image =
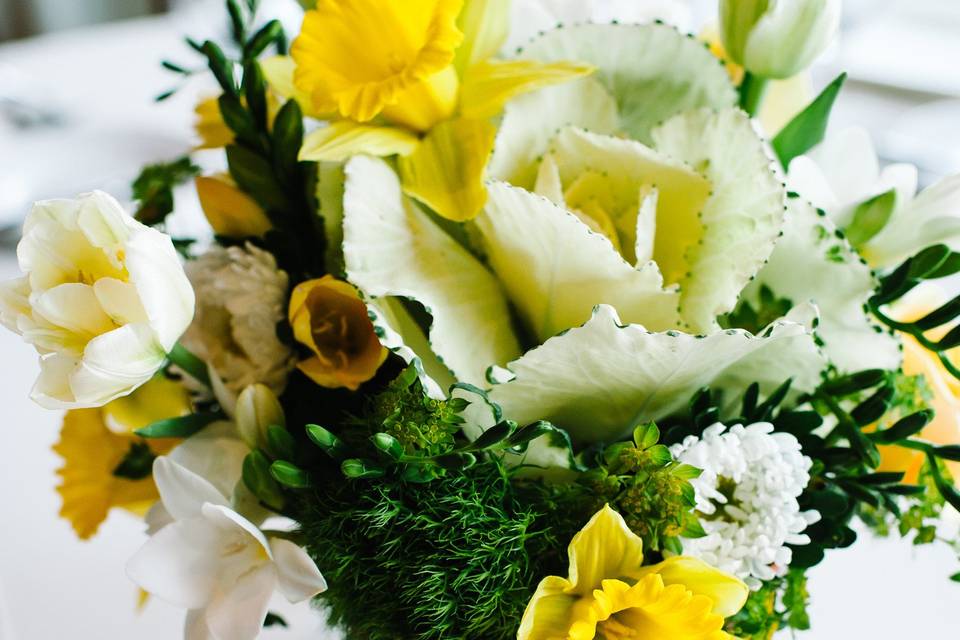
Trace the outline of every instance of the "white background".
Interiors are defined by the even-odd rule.
[[[23,133],[0,124],[0,219],[25,213],[24,201],[73,193],[90,188],[105,188],[123,195],[130,176],[143,161],[172,158],[189,145],[192,103],[201,88],[193,85],[167,105],[153,106],[149,98],[170,87],[174,77],[158,72],[157,59],[166,56],[182,62],[191,59],[179,39],[183,33],[204,36],[217,29],[206,15],[219,16],[219,2],[213,2],[214,13],[202,13],[199,6],[184,14],[62,33],[0,47],[0,92],[14,90],[68,113],[67,128]],[[179,637],[182,613],[154,599],[141,614],[135,611],[136,590],[123,573],[124,562],[143,541],[142,525],[131,516],[114,512],[93,542],[79,543],[66,523],[56,517],[60,501],[54,489],[58,459],[49,449],[57,438],[60,416],[40,409],[26,398],[37,370],[35,354],[15,336],[0,330],[0,581],[0,640],[86,640],[167,639]],[[911,27],[904,15],[925,2],[878,2],[858,5],[882,8],[890,19],[871,22],[851,34],[816,74],[827,78],[840,68],[859,69],[838,108],[839,121],[865,123],[878,134],[882,152],[926,164],[931,176],[960,167],[952,136],[960,135],[955,101],[959,53],[948,49],[960,43],[960,20],[926,17],[927,28]],[[877,541],[865,535],[854,548],[829,554],[825,563],[811,572],[813,632],[798,635],[803,640],[937,638],[960,638],[960,586],[946,581],[960,566],[950,550],[935,546],[918,549],[896,540]],[[279,605],[294,629],[264,634],[270,638],[333,638],[309,609]],[[0,279],[17,274],[13,253],[0,251]],[[884,73],[919,85],[911,91],[883,86]],[[926,3],[943,7],[960,3]],[[911,59],[918,51],[927,58]]]

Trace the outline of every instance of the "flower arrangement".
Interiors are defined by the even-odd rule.
[[[855,131],[824,139],[843,75],[812,100],[769,100],[828,46],[839,24],[839,0],[719,0],[719,38],[689,36],[658,20],[670,3],[633,3],[623,21],[592,22],[590,2],[555,14],[531,0],[306,0],[302,30],[289,38],[277,21],[257,22],[257,0],[227,0],[233,43],[190,42],[219,85],[219,94],[197,106],[200,145],[225,161],[225,172],[201,175],[189,157],[146,168],[134,184],[134,213],[103,192],[35,204],[17,252],[24,275],[0,288],[0,320],[38,350],[41,370],[32,395],[44,407],[67,410],[60,442],[63,511],[82,539],[93,535],[112,507],[144,514],[150,539],[126,566],[130,578],[147,592],[185,608],[187,639],[249,640],[282,619],[267,610],[272,594],[315,602],[351,639],[769,639],[777,630],[809,628],[805,571],[857,540],[857,521],[881,534],[960,545],[937,529],[943,514],[960,507],[959,365],[960,302],[939,297],[933,282],[960,272],[960,178],[948,178],[917,194],[917,170],[904,164],[881,169],[867,137]],[[193,178],[213,239],[171,238],[163,233],[176,185]],[[557,22],[515,50],[504,47],[545,15]],[[199,73],[166,61],[175,74]]]

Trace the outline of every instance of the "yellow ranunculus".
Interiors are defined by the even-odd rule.
[[[433,208],[439,215],[458,222],[474,218],[485,204],[484,171],[492,146],[493,126],[488,120],[498,114],[508,98],[592,72],[592,66],[580,64],[490,60],[507,38],[510,3],[502,0],[319,0],[305,17],[302,29],[290,52],[295,65],[292,71],[279,59],[269,61],[266,75],[274,91],[305,102],[304,111],[312,115],[325,114],[330,126],[317,129],[306,137],[300,156],[302,160],[339,162],[358,154],[403,156],[403,185],[408,194]]]
[[[329,276],[300,283],[292,293],[289,308],[289,318],[296,340],[308,347],[315,355],[297,364],[298,368],[320,386],[335,388],[344,387],[355,391],[363,382],[372,378],[386,358],[388,353],[377,337],[366,306],[353,286]]]
[[[230,238],[260,237],[273,227],[263,208],[255,200],[238,188],[228,174],[218,174],[211,176],[199,176],[195,178],[195,184],[202,209],[209,223],[216,234]]]
[[[633,638],[651,638],[675,640],[731,640],[730,636],[722,630],[725,618],[734,615],[746,601],[748,589],[744,583],[694,558],[679,556],[651,566],[642,566],[642,541],[628,527],[620,514],[605,505],[572,540],[569,547],[569,570],[567,578],[549,576],[541,581],[524,614],[518,633],[518,640],[625,640]]]
[[[63,480],[58,488],[63,501],[60,516],[69,521],[80,538],[87,539],[94,535],[112,507],[119,507],[141,514],[158,499],[158,494],[151,476],[135,479],[114,475],[114,471],[130,452],[132,446],[148,446],[145,456],[166,454],[179,441],[174,439],[154,439],[146,441],[134,435],[133,431],[161,419],[183,415],[190,411],[189,398],[184,387],[163,377],[156,377],[129,396],[118,399],[101,408],[71,410],[66,413],[59,441],[53,448],[64,460],[64,465],[57,471]]]

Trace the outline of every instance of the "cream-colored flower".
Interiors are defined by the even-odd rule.
[[[278,268],[272,254],[248,244],[244,247],[214,248],[187,265],[187,274],[197,293],[198,302],[196,317],[184,337],[185,346],[210,364],[227,389],[235,394],[251,384],[262,383],[278,394],[283,391],[289,373],[295,364],[293,351],[277,337],[276,326],[284,319],[288,277],[286,273]]]
[[[49,200],[35,204],[25,223],[18,249],[19,266],[26,275],[0,285],[0,322],[21,335],[40,352],[41,371],[30,397],[46,408],[96,407],[129,393],[152,378],[193,317],[194,295],[169,237],[130,218],[115,199],[104,192],[95,192],[70,200]]]

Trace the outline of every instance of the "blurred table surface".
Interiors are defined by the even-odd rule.
[[[190,82],[184,91],[159,106],[151,98],[176,84],[176,77],[161,70],[157,61],[164,56],[178,62],[193,60],[181,37],[186,33],[200,38],[220,34],[219,3],[202,1],[186,12],[62,33],[0,46],[0,92],[16,83],[24,99],[40,99],[43,105],[63,114],[64,127],[19,131],[0,123],[0,227],[17,222],[29,201],[100,188],[126,196],[129,181],[143,163],[176,157],[190,147],[193,104],[210,85]],[[54,489],[59,461],[49,448],[57,439],[60,415],[40,409],[26,398],[37,370],[35,353],[15,335],[0,330],[0,405],[4,409],[3,455],[0,459],[0,496],[4,514],[0,524],[0,640],[46,640],[56,638],[166,640],[179,637],[183,613],[153,598],[142,613],[135,610],[137,591],[124,575],[124,562],[144,541],[141,522],[121,512],[114,512],[91,542],[78,542],[68,524],[58,518],[59,499]],[[960,587],[946,578],[960,568],[951,550],[938,546],[916,548],[900,540],[877,540],[866,534],[853,548],[829,554],[825,563],[811,571],[813,631],[799,635],[806,640],[860,637],[876,640],[900,640],[904,637],[956,637]],[[840,103],[838,115],[845,123],[861,122],[880,130],[932,100],[949,100],[948,89],[926,86],[899,90],[877,87],[878,79],[864,74],[848,99]],[[289,640],[333,638],[318,615],[305,606],[293,607],[279,601],[276,607],[292,623],[289,630],[268,630],[263,637]],[[11,251],[0,252],[0,279],[11,277],[18,271]],[[832,63],[839,68],[844,63],[843,53]],[[883,28],[876,26],[874,37],[883,37]]]

